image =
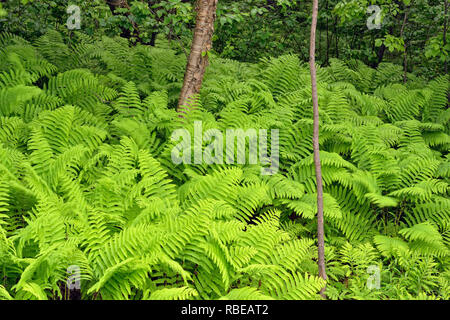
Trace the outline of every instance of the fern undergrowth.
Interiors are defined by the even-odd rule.
[[[317,275],[315,174],[312,156],[312,105],[308,65],[292,55],[264,59],[255,65],[213,57],[195,108],[181,120],[175,110],[187,59],[163,45],[128,47],[126,40],[105,38],[98,42],[76,32],[70,42],[53,30],[32,44],[12,34],[0,34],[0,299],[68,299],[66,284],[68,266],[80,268],[81,297],[90,299],[322,299],[318,293],[325,284]],[[321,123],[320,141],[324,186],[327,279],[327,296],[331,299],[450,299],[449,247],[450,233],[449,77],[444,75],[429,82],[414,76],[404,85],[401,66],[385,63],[373,70],[357,60],[346,62],[332,59],[329,67],[318,69],[318,88]],[[171,132],[182,127],[193,131],[193,121],[202,121],[204,128],[280,129],[280,171],[274,176],[261,176],[259,165],[175,165],[171,159]],[[380,272],[380,288],[366,285],[373,275],[367,269],[376,266]]]

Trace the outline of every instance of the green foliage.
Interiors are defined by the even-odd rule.
[[[437,57],[442,63],[447,62],[447,64],[450,60],[449,54],[450,50],[450,37],[447,33],[446,37],[446,41],[445,42],[443,41],[444,35],[443,33],[439,35],[431,38],[430,38],[425,49],[425,56],[428,58],[433,58]]]
[[[406,53],[406,68],[411,74],[425,76],[430,79],[437,75],[446,73],[445,65],[449,63],[449,31],[444,42],[444,26],[449,17],[444,14],[445,1],[411,0],[394,1],[390,0],[327,0],[319,2],[316,44],[316,61],[323,66],[328,66],[332,57],[347,60],[357,58],[374,67],[385,61],[403,65]],[[117,1],[95,0],[88,1],[74,0],[69,1],[63,0],[7,0],[0,8],[0,30],[22,36],[31,42],[54,28],[69,36],[73,36],[73,30],[69,30],[66,24],[71,15],[68,11],[69,5],[79,6],[81,18],[80,32],[99,40],[104,35],[112,37],[120,35],[134,45],[138,43],[161,47],[162,44],[188,56],[195,20],[195,0],[135,0]],[[298,54],[304,62],[308,60],[309,34],[311,19],[311,2],[292,0],[248,0],[244,1],[222,0],[218,3],[212,51],[222,57],[241,61],[258,62],[262,57]],[[377,22],[378,28],[372,29],[367,26],[368,21]],[[376,13],[379,20],[373,20]],[[376,11],[371,6],[379,6]],[[407,75],[408,79],[414,76]]]
[[[0,256],[0,299],[67,299],[67,267],[75,265],[80,268],[82,299],[321,299],[318,293],[325,283],[317,274],[315,178],[311,142],[313,130],[309,70],[294,54],[263,60],[258,64],[241,63],[213,56],[195,109],[181,121],[174,109],[183,77],[185,56],[163,47],[129,46],[126,40],[106,37],[96,42],[75,32],[69,44],[66,38],[53,31],[31,43],[7,33],[0,35]],[[327,292],[330,299],[449,299],[448,248],[450,238],[449,163],[448,76],[441,76],[428,83],[419,77],[404,84],[398,66],[386,63],[373,70],[356,60],[344,62],[333,58],[329,67],[317,69],[321,125],[320,143],[325,197],[326,253],[328,277]],[[204,128],[280,129],[280,172],[274,176],[260,176],[260,165],[175,165],[171,160],[171,133],[180,127],[192,131],[194,120],[202,120]],[[368,267],[380,267],[381,289],[367,288]]]

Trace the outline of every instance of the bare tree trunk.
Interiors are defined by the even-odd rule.
[[[317,212],[318,222],[317,226],[318,232],[318,262],[319,276],[327,281],[327,277],[325,268],[324,245],[324,228],[323,205],[323,193],[322,176],[320,159],[319,138],[319,112],[317,88],[316,70],[315,61],[315,44],[318,9],[318,0],[313,0],[312,19],[310,41],[310,67],[312,92],[314,127],[313,138],[314,160],[316,177],[317,191],[317,202],[318,214]],[[325,292],[326,286],[321,291],[322,297],[325,297]]]
[[[197,0],[196,9],[197,12],[196,21],[191,49],[188,60],[182,89],[180,95],[178,105],[178,112],[183,112],[182,106],[186,106],[189,110],[189,99],[193,96],[199,93],[202,83],[205,70],[208,64],[208,53],[212,46],[212,37],[214,30],[214,23],[216,16],[217,0]]]
[[[447,18],[448,10],[448,1],[446,0],[444,2],[444,18],[443,37],[443,47],[447,46],[446,45],[447,24],[448,16]],[[448,72],[448,68],[447,59],[444,63],[444,71],[446,75]]]
[[[325,65],[329,65],[329,49],[330,45],[329,32],[329,21],[328,16],[327,14],[326,23],[326,56],[326,60]],[[326,2],[326,10],[328,13],[328,0]]]

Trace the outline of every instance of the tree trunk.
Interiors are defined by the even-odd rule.
[[[189,99],[200,92],[205,70],[208,64],[208,53],[211,49],[212,45],[212,38],[214,30],[214,23],[216,16],[217,0],[197,0],[196,9],[197,12],[196,21],[191,49],[188,60],[182,89],[180,94],[177,111],[179,112],[183,112],[184,107],[190,108],[189,103],[190,103]]]
[[[318,262],[319,276],[327,281],[327,277],[325,268],[324,245],[324,228],[323,205],[323,193],[322,176],[320,159],[319,138],[319,112],[315,59],[315,44],[318,9],[318,0],[313,0],[312,19],[310,41],[310,68],[311,78],[314,126],[313,139],[314,160],[316,177],[317,191],[317,207],[318,211],[317,215],[318,219],[317,227],[318,231]],[[321,291],[322,297],[325,297],[325,286]]]
[[[443,46],[445,49],[446,43],[447,25],[448,16],[447,18],[448,10],[448,4],[447,0],[445,0],[444,3],[444,18],[443,37]],[[444,63],[444,71],[446,75],[448,72],[448,68],[447,59]]]
[[[325,65],[329,65],[329,49],[330,45],[329,32],[329,22],[328,15],[327,13],[326,22],[326,56],[326,60]],[[326,2],[326,10],[328,14],[328,0]]]
[[[372,65],[373,68],[377,68],[380,63],[382,62],[386,48],[385,44],[383,43],[379,48],[377,52],[377,58],[376,62]]]
[[[155,46],[156,38],[158,34],[159,33],[153,32],[151,36],[151,38],[149,44],[151,46]]]

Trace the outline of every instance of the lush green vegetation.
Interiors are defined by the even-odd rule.
[[[224,1],[219,11],[215,43],[201,91],[191,112],[180,118],[176,108],[186,66],[186,45],[193,17],[189,2],[168,1],[180,11],[160,4],[162,20],[152,20],[143,6],[138,39],[119,37],[124,16],[111,16],[102,1],[94,1],[85,21],[86,29],[71,32],[56,24],[65,11],[58,1],[45,1],[55,12],[40,7],[41,1],[7,1],[0,13],[22,21],[37,22],[37,10],[44,10],[50,18],[41,18],[55,29],[27,27],[25,23],[10,25],[0,35],[0,299],[70,299],[66,284],[68,266],[80,267],[82,299],[321,299],[319,292],[325,281],[317,276],[316,218],[316,184],[311,144],[313,132],[310,71],[306,62],[291,44],[306,34],[293,34],[280,48],[267,49],[284,34],[271,24],[302,16],[306,23],[309,7],[294,11],[300,3],[286,1],[276,7],[294,14],[268,21],[269,10],[243,15],[238,3]],[[318,88],[320,111],[320,141],[324,191],[326,284],[327,299],[450,299],[450,198],[450,141],[449,76],[443,73],[443,61],[436,55],[414,57],[405,82],[401,54],[370,68],[371,59],[348,48],[339,60],[330,52],[326,59],[319,55]],[[177,142],[171,140],[171,134],[182,127],[193,133],[195,121],[202,121],[204,128],[225,130],[229,128],[280,129],[280,171],[275,175],[261,176],[261,165],[175,165],[170,154]],[[242,19],[262,28],[259,32],[242,31],[233,18]],[[380,288],[367,286],[376,274],[372,270],[380,270]],[[158,27],[155,45],[150,44],[152,24]],[[274,32],[263,40],[260,31]],[[248,39],[248,52],[239,50]],[[424,16],[439,7],[437,1]],[[15,5],[25,6],[18,16]],[[133,11],[139,7],[139,1],[134,1]]]
[[[448,28],[448,19],[445,15],[446,0],[320,0],[317,39],[317,62],[326,67],[332,57],[344,60],[358,59],[375,68],[383,60],[403,65],[406,54],[407,70],[430,78],[445,73],[445,63],[449,64],[450,34],[444,31]],[[216,28],[213,50],[223,57],[256,63],[261,58],[289,53],[299,55],[301,59],[308,61],[309,31],[311,20],[311,1],[287,0],[220,0],[218,4]],[[94,37],[124,35],[132,42],[150,43],[156,35],[170,39],[178,52],[189,51],[194,21],[194,0],[128,0],[130,9],[118,9],[113,16],[105,0],[74,0],[69,3],[78,5],[82,13],[82,31]],[[68,15],[66,11],[68,4],[66,0],[9,0],[3,5],[8,14],[3,21],[0,16],[0,30],[24,36],[28,39],[35,39],[50,29],[56,28],[65,34],[70,33],[65,26]],[[368,29],[367,22],[374,13],[366,11],[370,5],[380,6],[380,29]],[[138,25],[138,32],[134,32],[133,21]]]

